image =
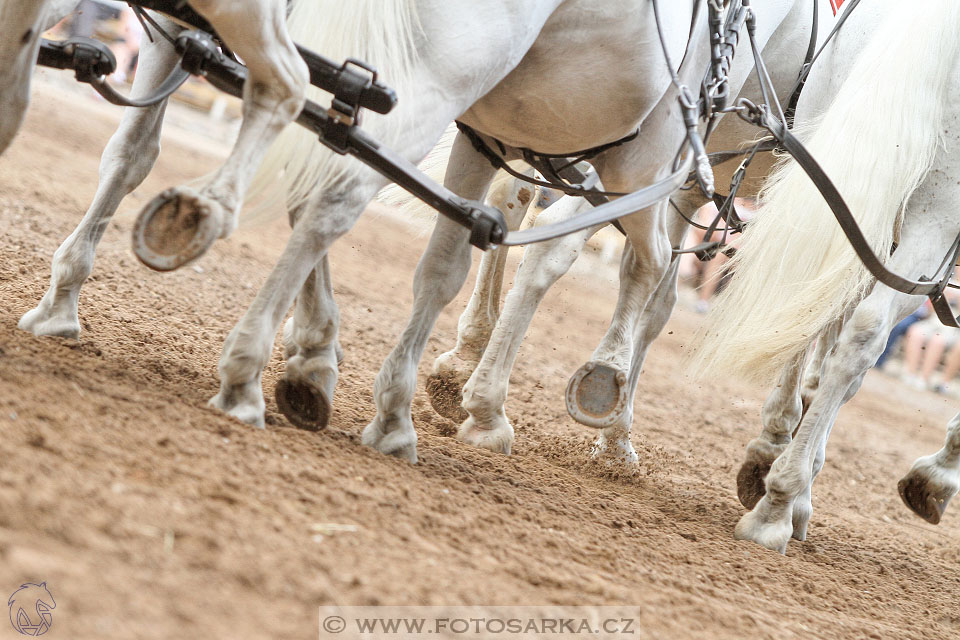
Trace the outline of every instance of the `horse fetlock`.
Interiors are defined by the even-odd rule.
[[[18,328],[40,337],[44,336],[77,339],[81,333],[75,296],[67,299],[52,300],[45,296],[37,307],[25,313],[18,322]]]
[[[746,540],[754,542],[766,548],[785,554],[788,543],[793,533],[792,517],[788,512],[785,517],[771,517],[762,507],[762,500],[754,510],[745,514],[736,525],[734,537],[739,540]]]

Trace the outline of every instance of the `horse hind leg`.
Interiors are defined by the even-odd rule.
[[[737,539],[750,540],[784,554],[790,537],[805,538],[811,485],[822,464],[827,440],[841,405],[856,393],[865,374],[883,350],[890,328],[916,307],[916,297],[896,292],[878,283],[866,298],[858,304],[840,333],[835,346],[826,355],[821,382],[796,435],[775,462],[765,480],[765,494],[752,510],[741,518],[734,533]],[[930,262],[948,249],[939,243],[953,236],[957,228],[932,207],[924,209],[924,217],[907,214],[904,221],[901,244],[890,260],[891,271],[910,275],[935,268]],[[931,247],[930,238],[938,240]]]
[[[906,475],[898,484],[898,491],[905,504],[916,514],[932,524],[939,523],[950,501],[960,490],[960,414],[956,414],[948,425],[946,441],[942,449],[935,454],[919,458]]]
[[[565,396],[568,412],[577,422],[594,428],[605,429],[632,421],[632,404],[633,390],[629,381],[632,364],[637,353],[637,341],[644,341],[642,328],[647,320],[644,315],[651,300],[670,269],[670,235],[665,228],[663,205],[657,205],[652,209],[639,212],[622,220],[628,231],[630,240],[621,259],[619,297],[611,324],[590,360],[578,369],[569,382]]]
[[[283,335],[287,362],[286,371],[275,387],[275,397],[279,410],[298,428],[315,431],[327,427],[333,408],[333,396],[343,355],[337,340],[339,312],[334,299],[328,257],[324,256],[320,264],[308,277],[297,299],[294,315],[285,325]]]
[[[500,314],[500,300],[508,247],[501,247],[483,254],[478,272],[476,284],[468,305],[459,319],[456,346],[450,351],[443,353],[435,360],[432,372],[426,382],[426,390],[432,406],[437,413],[449,419],[459,422],[466,420],[469,414],[461,407],[463,386],[470,377],[480,361]],[[518,229],[531,204],[535,187],[518,179],[512,179],[506,192],[490,199],[490,204],[499,208],[503,212],[510,230]]]
[[[382,365],[373,389],[378,414],[363,432],[361,442],[382,452],[413,462],[417,461],[417,436],[413,424],[411,406],[416,387],[417,366],[435,322],[441,311],[458,293],[469,272],[471,260],[468,233],[461,227],[444,217],[439,217],[427,248],[418,265],[414,280],[414,304],[409,320],[397,344]],[[454,141],[444,185],[462,197],[473,199],[483,198],[497,170],[460,135]]]
[[[570,267],[580,254],[587,239],[597,231],[595,227],[550,241],[532,244],[526,248],[512,288],[506,298],[503,311],[496,323],[488,343],[476,368],[463,388],[463,407],[467,414],[458,431],[457,438],[465,443],[503,453],[510,453],[513,439],[513,430],[504,409],[509,387],[509,379],[519,348],[537,308],[548,290]],[[538,225],[552,224],[576,215],[587,205],[584,200],[568,196],[560,200],[543,212],[537,220]]]
[[[245,193],[268,148],[285,126],[294,120],[303,107],[309,71],[286,31],[286,3],[279,0],[260,1],[246,0],[227,2],[216,0],[195,0],[194,5],[214,26],[223,38],[247,64],[249,76],[244,86],[243,122],[230,156],[207,184],[198,191],[182,186],[169,189],[149,203],[140,214],[134,229],[134,252],[146,265],[161,271],[176,269],[203,255],[217,237],[226,238],[235,229]]]
[[[57,336],[75,338],[79,336],[78,300],[81,287],[92,271],[97,245],[123,198],[140,185],[153,167],[160,152],[160,134],[166,101],[150,107],[125,109],[120,125],[108,143],[101,159],[97,191],[90,206],[78,226],[56,251],[52,263],[50,287],[36,307],[25,314],[19,321],[18,327],[39,336]],[[139,70],[133,84],[133,96],[142,96],[158,86],[179,61],[175,50],[165,41],[145,42],[141,49]],[[158,16],[166,29],[176,33],[176,25]]]
[[[220,390],[210,401],[210,405],[248,424],[263,428],[265,405],[261,383],[263,369],[269,361],[275,336],[283,319],[299,292],[301,297],[298,311],[310,316],[298,328],[296,311],[290,336],[297,349],[288,349],[288,354],[304,356],[299,373],[308,375],[320,368],[309,361],[313,355],[336,354],[336,313],[331,296],[327,299],[325,264],[318,269],[318,260],[322,259],[333,242],[347,232],[382,183],[374,174],[366,173],[342,184],[336,189],[314,194],[303,206],[303,212],[295,227],[279,260],[247,311],[226,339],[219,363]],[[331,388],[328,382],[320,381],[316,388],[326,391]],[[318,410],[311,422],[317,425],[320,417]],[[305,347],[307,351],[301,354],[300,349]]]

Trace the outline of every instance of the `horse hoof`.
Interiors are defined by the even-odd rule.
[[[440,415],[455,422],[462,423],[469,418],[469,413],[462,406],[462,383],[454,372],[432,373],[427,379],[425,386],[432,408]]]
[[[510,455],[514,438],[514,430],[507,420],[499,421],[493,428],[482,428],[478,426],[472,417],[468,418],[459,428],[456,436],[457,440],[469,445],[499,453]]]
[[[904,503],[916,514],[931,524],[939,524],[951,496],[949,494],[945,497],[939,494],[944,492],[936,492],[930,484],[927,478],[922,475],[914,473],[910,473],[898,482],[898,492]]]
[[[771,468],[771,464],[748,461],[741,466],[737,476],[737,490],[740,503],[745,507],[752,510],[765,494],[765,486],[764,481]]]
[[[202,256],[220,235],[223,215],[222,209],[219,204],[188,189],[168,189],[148,203],[140,213],[133,229],[133,249],[139,260],[152,269],[159,271],[172,271]]]
[[[614,425],[622,418],[627,408],[628,389],[626,385],[627,377],[625,373],[604,364],[591,362],[582,366],[574,375],[568,384],[565,396],[568,413],[578,422],[593,428],[606,428]]]
[[[336,376],[326,376],[324,380],[318,374],[310,375],[311,380],[292,380],[284,377],[278,381],[275,387],[275,397],[280,412],[298,428],[311,431],[317,431],[327,427],[333,409],[332,404],[333,388],[336,382]]]
[[[765,521],[758,513],[751,511],[743,515],[735,529],[734,535],[735,539],[740,540],[752,541],[766,548],[782,554],[786,553],[788,543],[792,536],[792,524],[789,520],[785,522],[777,521]]]
[[[373,448],[384,454],[389,455],[414,464],[418,463],[417,446],[417,436],[411,422],[399,426],[393,430],[388,432],[384,430],[384,425],[379,416],[362,431],[361,441],[363,445]]]

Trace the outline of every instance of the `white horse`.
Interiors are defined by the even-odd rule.
[[[629,191],[663,176],[683,138],[680,116],[658,44],[650,2],[637,0],[614,3],[585,0],[549,1],[486,3],[385,3],[417,14],[422,34],[411,40],[410,67],[400,74],[394,59],[383,59],[376,45],[386,38],[357,39],[346,50],[387,70],[401,98],[399,111],[385,124],[368,121],[387,143],[412,159],[421,158],[455,116],[483,134],[503,141],[510,149],[531,148],[550,154],[597,146],[623,137],[641,123],[641,141],[646,152],[640,163],[620,146],[596,166],[607,189]],[[348,229],[371,196],[385,183],[370,170],[333,158],[310,141],[309,153],[321,161],[317,170],[291,172],[289,155],[284,155],[274,164],[287,167],[287,185],[299,206],[295,231],[277,269],[227,341],[220,364],[221,390],[212,403],[227,412],[257,424],[261,422],[264,403],[259,379],[279,320],[332,241]],[[416,274],[414,311],[399,343],[382,367],[375,386],[377,415],[363,433],[364,444],[415,462],[416,438],[410,408],[416,381],[416,366],[437,315],[461,287],[470,263],[466,231],[441,217]],[[291,357],[284,382],[278,388],[278,403],[303,414],[305,422],[327,411],[329,382],[336,374],[332,345],[337,331],[333,300],[317,287],[302,299],[284,337]],[[622,308],[644,307],[670,268],[672,246],[664,203],[622,221],[633,247],[623,270]],[[672,2],[664,16],[667,45],[683,82],[692,86],[703,76],[706,54],[703,28],[691,6]],[[495,169],[462,138],[455,142],[445,184],[463,197],[482,198]],[[503,451],[504,431],[466,424],[457,434],[464,442]],[[772,1],[761,22],[764,42],[794,3]],[[610,338],[610,349],[630,356],[638,328]],[[339,51],[332,39],[306,40],[310,32],[297,37],[320,51]],[[342,11],[356,12],[363,2],[347,8],[330,8],[323,16],[336,25]],[[451,25],[471,24],[469,39]],[[604,82],[591,81],[595,69],[604,69]],[[295,30],[311,21],[290,20]],[[601,38],[605,47],[590,45]]]
[[[286,6],[284,0],[242,0],[238,1],[194,0],[191,5],[214,25],[220,35],[248,64],[250,75],[244,89],[243,123],[229,158],[198,193],[184,187],[180,191],[210,218],[223,221],[216,231],[226,234],[230,231],[248,185],[269,144],[303,107],[308,76],[307,68],[286,31]],[[99,188],[89,211],[73,234],[60,247],[54,257],[50,288],[38,306],[23,317],[18,326],[39,335],[78,336],[77,299],[80,287],[92,269],[95,247],[122,198],[144,180],[159,152],[159,131],[165,102],[147,109],[128,108],[102,159]],[[77,5],[76,0],[9,0],[0,7],[0,27],[6,35],[0,47],[0,105],[4,109],[0,122],[0,150],[4,149],[18,129],[29,98],[29,78],[35,64],[40,34]],[[164,79],[178,61],[172,48],[159,42],[144,46],[140,71],[134,83],[133,98],[143,98]],[[180,28],[161,17],[160,22],[175,33]]]
[[[723,371],[769,382],[781,369],[779,386],[764,407],[780,417],[765,421],[764,433],[752,443],[740,479],[742,497],[762,496],[737,525],[736,536],[784,553],[791,535],[803,540],[811,513],[810,494],[812,483],[823,464],[827,439],[841,405],[856,393],[865,374],[882,351],[891,327],[916,307],[918,299],[876,282],[861,264],[817,191],[795,163],[787,162],[763,195],[760,214],[748,230],[734,263],[738,269],[708,320],[709,338],[699,355],[702,372]],[[954,72],[960,59],[960,40],[954,28],[960,19],[960,5],[950,0],[925,0],[904,13],[892,1],[878,3],[883,22],[866,47],[842,37],[823,63],[834,71],[813,75],[798,109],[797,121],[815,123],[803,139],[846,199],[874,250],[893,272],[910,277],[933,276],[960,230],[960,157],[951,151],[960,141],[960,77]],[[946,443],[939,453],[919,459],[899,485],[901,496],[912,510],[931,522],[938,522],[948,502],[960,490],[960,415],[949,423]],[[803,414],[798,386],[805,355],[817,338],[813,369],[818,385]],[[772,462],[760,492],[756,482]]]
[[[682,139],[682,129],[654,28],[650,2],[637,0],[598,7],[586,0],[559,2],[504,2],[482,8],[436,7],[426,2],[393,0],[386,3],[363,2],[344,7],[304,1],[295,5],[291,19],[301,41],[334,58],[352,55],[378,64],[401,95],[401,109],[387,121],[369,121],[388,143],[415,159],[422,155],[447,121],[457,115],[475,128],[512,144],[549,152],[582,148],[618,139],[642,121],[645,155],[640,161],[625,154],[609,154],[600,171],[607,188],[629,190],[659,177]],[[271,162],[283,167],[296,204],[291,216],[299,221],[281,264],[227,343],[221,362],[222,387],[213,404],[246,421],[262,425],[264,404],[258,379],[278,322],[302,282],[303,288],[294,318],[286,327],[288,373],[278,387],[278,403],[293,420],[308,427],[326,422],[336,376],[336,314],[324,252],[334,237],[344,232],[382,180],[364,168],[320,150],[313,139],[300,137],[298,141],[284,140]],[[123,195],[137,185],[153,162],[162,107],[129,111],[103,158],[99,191],[88,214],[55,256],[51,287],[38,307],[24,316],[20,326],[39,334],[75,335],[79,330],[75,312],[79,288],[91,268],[96,241]],[[387,452],[415,460],[415,434],[409,414],[417,359],[438,312],[461,284],[470,255],[463,232],[443,218],[418,272],[416,309],[402,341],[378,376],[378,416],[365,433],[365,441]],[[663,205],[625,221],[634,249],[625,264],[622,309],[643,309],[668,268],[671,243]],[[668,47],[685,83],[695,86],[702,75],[706,56],[702,14],[695,16],[692,7],[672,6],[664,11]],[[182,188],[176,191],[183,217],[203,218],[227,233],[232,228],[238,188],[208,189],[200,194]],[[446,183],[464,196],[481,197],[494,170],[462,140],[456,144]],[[176,62],[169,50],[159,46],[146,50],[134,94],[154,86]],[[781,0],[763,4],[758,37],[763,44],[795,3]],[[601,91],[569,91],[586,83],[585,70],[607,67],[618,69]],[[503,450],[501,434],[479,427],[460,430],[463,440]],[[480,25],[466,49],[448,30],[458,17]],[[611,348],[630,363],[634,331],[613,336]],[[243,179],[256,157],[234,153],[226,165]],[[551,61],[555,50],[580,47],[556,68]],[[217,2],[198,5],[215,24]],[[588,43],[601,36],[612,45],[596,52]],[[561,125],[572,116],[584,124],[571,132]],[[553,105],[547,121],[534,105],[543,102]],[[580,11],[595,10],[591,24],[581,24]],[[593,102],[599,96],[604,107],[598,113]],[[264,86],[277,78],[264,73]],[[246,104],[258,107],[257,95]],[[134,154],[141,146],[153,152]],[[296,172],[294,165],[314,167]]]
[[[508,453],[514,434],[504,408],[512,365],[534,312],[550,286],[570,268],[586,242],[600,227],[595,227],[562,238],[528,247],[499,317],[499,288],[503,275],[503,248],[484,256],[474,293],[459,322],[456,348],[437,357],[427,387],[434,408],[449,419],[461,421],[465,433],[481,428],[498,437],[495,448]],[[566,397],[570,413],[578,422],[602,430],[595,451],[630,464],[638,460],[629,438],[637,380],[648,348],[668,319],[676,300],[676,265],[672,266],[647,299],[621,296],[610,330],[591,358],[572,378]],[[779,24],[769,24],[769,3],[755,3],[763,29],[760,44],[780,100],[786,103],[797,79],[811,35],[811,2],[790,2],[791,6]],[[720,152],[741,149],[758,135],[758,129],[734,116],[723,119],[711,138],[708,150]],[[760,93],[750,52],[741,50],[731,70],[730,89],[757,100]],[[642,166],[650,141],[640,138],[596,159],[599,167],[615,154],[615,162]],[[588,205],[581,199],[566,195],[538,217],[537,225],[553,223],[577,214]],[[772,163],[772,154],[757,155],[739,194],[753,196]],[[698,189],[679,192],[673,202],[687,219],[708,200]],[[823,42],[836,20],[827,0],[820,1],[818,39]],[[679,247],[688,225],[683,217],[670,213],[669,234],[672,246]],[[715,168],[720,188],[729,183],[740,158]],[[624,260],[626,265],[633,259],[629,245]],[[523,213],[509,203],[511,215]],[[630,286],[629,272],[623,282]]]
[[[400,107],[387,119],[370,116],[364,126],[412,161],[421,158],[455,117],[516,147],[530,147],[547,153],[592,147],[624,137],[642,121],[656,142],[643,168],[610,166],[603,180],[612,188],[630,190],[663,176],[685,136],[679,113],[663,109],[659,122],[647,120],[659,103],[677,104],[649,0],[626,0],[613,4],[596,0],[500,0],[479,5],[465,0],[440,3],[423,0],[364,0],[347,4],[323,0],[296,1],[289,19],[299,41],[335,59],[355,57],[374,63],[400,95]],[[228,339],[221,361],[221,390],[212,404],[249,423],[263,425],[264,403],[259,381],[278,323],[300,291],[296,314],[285,332],[289,359],[286,378],[280,387],[282,405],[323,423],[336,377],[336,308],[331,296],[325,254],[331,242],[346,231],[384,180],[366,167],[322,149],[312,136],[290,131],[267,164],[284,171],[296,227],[279,264],[251,308]],[[39,334],[77,335],[76,303],[80,285],[90,272],[96,242],[122,195],[136,186],[154,160],[161,107],[128,112],[102,163],[100,188],[91,210],[54,258],[51,287],[37,308],[22,317],[20,326]],[[385,364],[377,383],[378,416],[365,433],[365,441],[384,451],[415,460],[415,437],[409,407],[414,388],[416,363],[436,316],[464,281],[470,257],[466,231],[442,218],[417,274],[415,313],[401,343]],[[194,3],[252,68],[251,86],[273,98],[293,95],[293,72],[279,75],[270,60],[291,63],[282,50],[289,42],[274,19],[282,8],[271,2],[245,24],[260,31],[247,46],[237,48],[240,4],[210,1]],[[260,156],[235,152],[225,165],[232,179],[215,179],[199,194],[182,187],[172,192],[180,206],[164,215],[172,226],[198,219],[225,235],[231,230],[246,177]],[[662,3],[665,45],[685,84],[698,87],[708,57],[704,3]],[[636,245],[643,248],[644,278],[657,282],[669,263],[670,245],[666,237],[662,206],[625,223]],[[481,198],[495,170],[481,156],[461,140],[455,146],[446,184],[464,197]],[[246,139],[243,132],[237,148],[251,150],[250,140],[266,140],[297,103],[248,95],[244,109],[272,114],[257,132],[252,113],[245,113]],[[155,85],[175,61],[167,48],[147,48],[134,93]],[[549,117],[530,117],[543,104],[550,104]],[[605,69],[603,83],[594,82],[596,69]],[[164,228],[151,230],[162,245]],[[604,48],[590,46],[602,38]]]

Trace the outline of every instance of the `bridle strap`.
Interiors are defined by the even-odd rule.
[[[851,0],[847,8],[840,17],[820,48],[811,56],[812,50],[816,42],[819,19],[818,1],[814,0],[814,18],[811,42],[807,52],[807,57],[796,82],[791,92],[791,97],[785,114],[787,118],[787,125],[792,128],[796,108],[803,88],[814,63],[832,40],[860,2],[860,0]]]
[[[907,294],[928,296],[941,322],[948,326],[960,328],[960,323],[951,310],[943,294],[948,284],[954,266],[960,256],[960,234],[955,240],[932,279],[922,275],[919,280],[912,280],[890,271],[873,251],[847,205],[831,180],[809,152],[783,123],[774,117],[766,105],[757,106],[747,103],[745,112],[741,114],[746,120],[767,129],[805,172],[820,192],[857,255],[867,269],[878,281],[895,290]]]

